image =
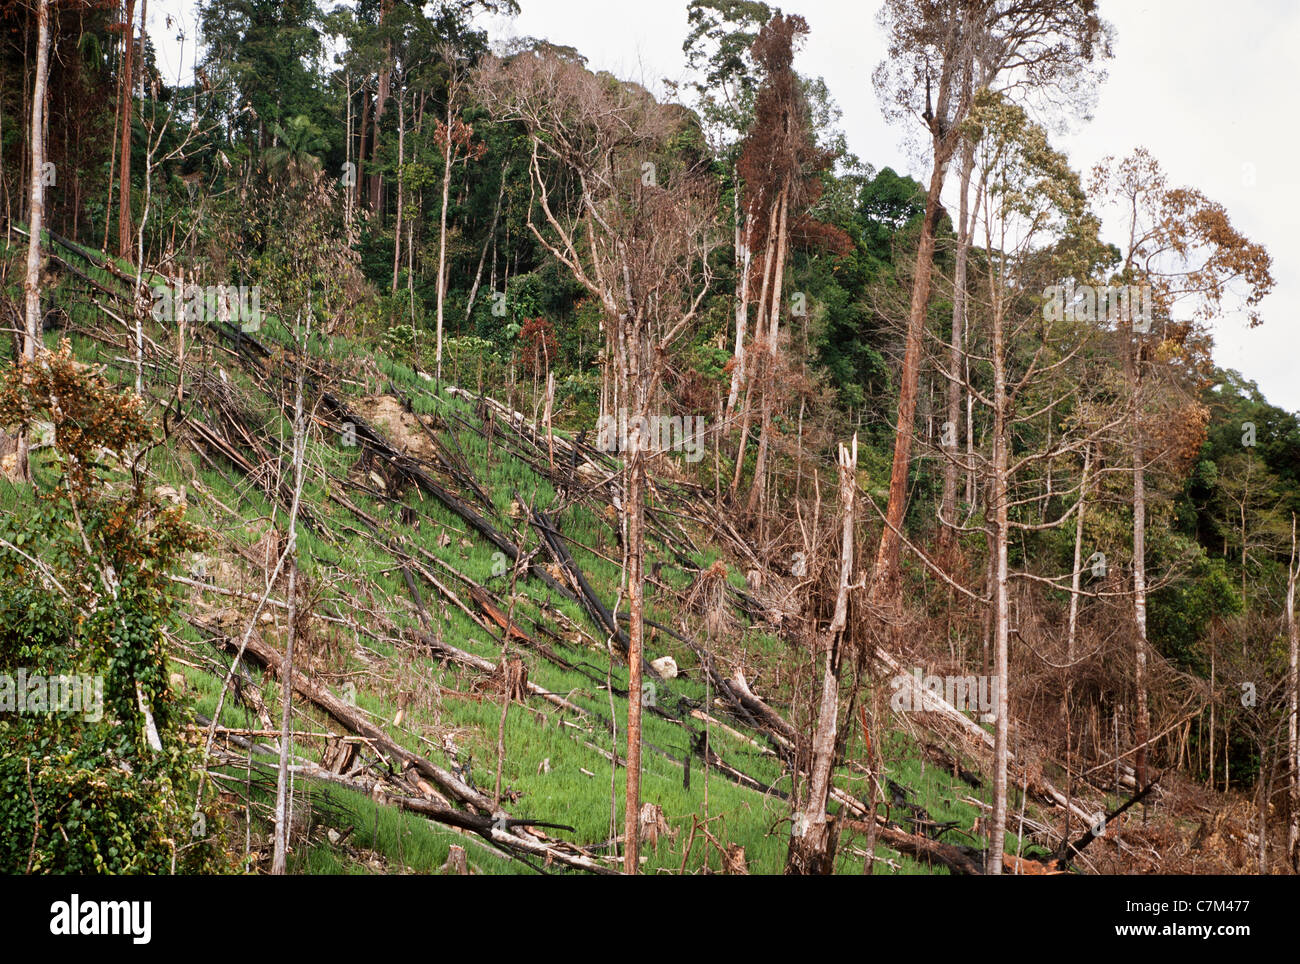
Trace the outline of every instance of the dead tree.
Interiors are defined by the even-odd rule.
[[[898,564],[912,450],[925,319],[931,287],[935,247],[942,211],[940,199],[949,165],[963,136],[962,129],[975,93],[975,81],[988,85],[1001,78],[1007,87],[1043,90],[1087,75],[1080,68],[1109,55],[1109,28],[1098,16],[1092,4],[1071,0],[948,0],[920,5],[907,0],[888,0],[880,18],[890,37],[889,57],[875,72],[874,83],[892,115],[918,117],[924,123],[933,161],[914,269],[908,313],[886,521],[876,561],[872,587],[873,599],[894,609],[901,603]]]
[[[849,604],[854,558],[854,534],[856,486],[857,440],[855,435],[851,448],[840,444],[838,452],[838,488],[842,529],[838,586],[832,620],[819,641],[825,654],[817,722],[812,741],[810,770],[803,807],[794,813],[786,870],[787,874],[831,874],[833,870],[838,832],[826,814],[838,741],[839,679],[847,642]]]
[[[529,228],[537,239],[603,307],[606,342],[602,416],[629,427],[628,438],[621,439],[626,547],[625,595],[628,602],[628,740],[624,835],[624,869],[631,874],[637,871],[639,836],[645,533],[644,498],[652,438],[642,430],[660,404],[669,348],[692,326],[711,282],[709,254],[718,243],[716,187],[699,171],[675,168],[668,146],[677,117],[635,84],[615,84],[549,52],[525,51],[506,60],[489,59],[477,73],[476,89],[496,121],[522,123],[531,141],[530,171],[536,206],[530,206]],[[575,198],[566,208],[562,198]]]

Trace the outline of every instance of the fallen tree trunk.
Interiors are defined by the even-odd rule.
[[[1058,863],[1062,867],[1074,856],[1079,854],[1094,840],[1104,832],[1107,825],[1113,820],[1141,801],[1155,789],[1163,774],[1158,774],[1155,779],[1128,800],[1107,814],[1099,821],[1094,821],[1086,832],[1068,845],[1064,842],[1057,855]]]
[[[336,419],[353,425],[357,435],[379,454],[385,457],[394,470],[440,502],[446,508],[469,525],[514,563],[520,559],[521,551],[513,542],[501,533],[477,511],[447,490],[427,473],[413,460],[393,447],[382,434],[365,420],[354,413],[331,392],[323,391],[320,396]],[[574,594],[539,566],[530,565],[527,573],[538,578],[550,588],[566,598],[575,599]]]
[[[390,804],[428,817],[438,823],[455,829],[474,833],[507,850],[538,857],[580,870],[603,875],[614,875],[618,872],[586,856],[573,847],[572,852],[541,840],[510,833],[515,827],[546,827],[574,832],[574,828],[562,824],[526,819],[480,815],[456,809],[429,795],[430,788],[424,783],[424,797],[397,792],[382,781],[366,776],[355,776],[336,773],[310,761],[296,758],[290,768],[295,774],[340,786],[369,797],[380,804]],[[231,733],[227,738],[244,749],[271,754],[270,749]],[[225,761],[232,764],[246,765],[249,761],[242,759]],[[500,856],[508,856],[495,851]]]
[[[372,723],[355,707],[295,671],[293,675],[293,689],[347,729],[372,741],[375,746],[407,767],[412,767],[450,796],[485,813],[493,812],[492,801],[452,773],[398,744]],[[282,661],[278,650],[263,641],[255,634],[250,634],[244,655],[249,656],[259,665],[278,673]],[[213,642],[226,650],[237,651],[238,647],[233,640],[223,634],[213,636]],[[209,632],[213,631],[211,627],[200,627]]]
[[[608,632],[624,656],[628,651],[628,639],[619,627],[613,614],[603,603],[573,559],[554,524],[543,511],[529,508],[529,520],[535,527],[556,563],[567,573],[578,590],[579,599],[597,624]]]
[[[954,874],[977,876],[984,874],[985,852],[969,846],[950,844],[904,830],[881,817],[876,818],[878,838],[897,852],[927,864],[944,866]],[[1051,875],[1065,873],[1052,864],[1004,853],[1002,863],[1014,873],[1025,875]],[[845,826],[865,834],[869,832],[868,824],[862,820],[845,819]]]

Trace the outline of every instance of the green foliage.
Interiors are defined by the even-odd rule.
[[[302,179],[312,177],[321,170],[321,160],[317,154],[328,147],[328,142],[320,129],[305,115],[297,115],[283,127],[278,122],[272,125],[277,144],[263,152],[263,160],[269,170],[278,176],[294,179]]]
[[[1173,660],[1182,668],[1208,676],[1209,664],[1201,643],[1212,620],[1242,612],[1240,595],[1224,559],[1209,557],[1197,547],[1196,556],[1186,576],[1153,592],[1149,600],[1148,635],[1154,646]]]
[[[734,146],[751,124],[760,72],[754,60],[751,49],[760,29],[772,16],[773,8],[756,0],[692,0],[686,8],[690,30],[683,45],[688,67],[703,74],[702,79],[691,85],[697,95],[698,109],[704,123],[714,130],[716,138]]]
[[[207,0],[199,6],[199,26],[206,53],[200,67],[212,90],[213,107],[232,119],[231,138],[259,148],[264,147],[273,124],[303,115],[325,127],[326,118],[317,80],[323,54],[320,6],[313,0]]]
[[[22,512],[0,519],[0,673],[6,678],[60,675],[87,679],[97,698],[76,705],[77,713],[27,701],[27,711],[0,714],[0,868],[9,873],[126,873],[211,872],[224,866],[213,837],[218,821],[192,820],[193,776],[199,757],[184,731],[189,712],[169,689],[162,634],[175,615],[171,574],[186,556],[206,544],[205,533],[185,520],[182,508],[145,491],[139,474],[121,475],[152,435],[137,398],[110,388],[100,376],[75,363],[67,343],[36,366],[12,369],[0,393],[0,424],[41,415],[54,423],[54,484],[46,491],[21,494]],[[151,727],[162,747],[151,746]]]

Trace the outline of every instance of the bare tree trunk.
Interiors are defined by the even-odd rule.
[[[1091,444],[1085,448],[1085,455],[1076,520],[1076,526],[1067,637],[1067,677],[1073,679],[1073,665],[1077,632],[1077,621],[1081,580],[1082,554],[1082,540],[1084,529],[1086,504],[1091,464]]]
[[[119,229],[118,254],[123,257],[131,257],[134,247],[132,234],[131,195],[130,188],[132,108],[134,92],[134,46],[133,25],[135,0],[125,0],[125,28],[123,34],[125,50],[121,81],[123,91],[120,138]]]
[[[22,354],[29,361],[35,359],[41,336],[41,238],[45,209],[44,174],[45,159],[44,112],[48,83],[50,32],[50,0],[39,0],[37,7],[38,34],[37,39],[37,57],[31,109],[29,235],[24,287],[25,299],[25,332]]]
[[[401,239],[405,198],[404,190],[405,182],[403,171],[405,161],[404,154],[404,96],[399,94],[398,102],[399,120],[398,197],[394,236],[394,248],[391,293],[396,294],[398,283],[401,248]]]
[[[753,368],[756,363],[754,359],[760,357],[765,348],[765,329],[763,319],[767,317],[767,307],[769,295],[769,283],[771,278],[775,251],[778,205],[774,202],[769,213],[769,225],[764,254],[764,270],[761,284],[755,334],[751,356],[747,363]],[[755,378],[746,373],[744,380],[744,398],[734,474],[730,489],[733,498],[738,492],[743,473],[744,460],[753,410],[752,404]]]
[[[636,875],[639,865],[639,832],[641,748],[643,693],[642,665],[643,655],[643,573],[644,555],[642,462],[639,448],[632,454],[628,472],[628,522],[629,676],[625,809],[624,822],[624,872]]]
[[[344,203],[344,219],[347,230],[347,242],[350,246],[353,242],[353,214],[354,186],[356,179],[356,168],[352,161],[353,137],[353,117],[352,90],[349,71],[345,70],[345,164],[344,169],[352,183],[345,182]]]
[[[639,826],[642,728],[644,639],[644,564],[645,546],[644,523],[644,450],[647,440],[630,429],[626,456],[627,590],[629,607],[628,648],[627,748],[624,827],[624,872],[635,875],[639,868]],[[643,357],[642,319],[632,310],[618,321],[624,403],[629,407],[629,425],[633,413],[639,416],[647,415],[649,404],[647,386],[653,373],[648,368],[649,360]]]
[[[745,345],[748,317],[750,268],[752,260],[752,219],[746,218],[743,243],[738,211],[739,201],[739,175],[736,171],[733,175],[736,181],[733,193],[733,213],[735,217],[735,229],[734,238],[738,274],[735,313],[736,333],[732,375],[724,417],[730,418],[744,383],[746,362]]]
[[[1208,773],[1209,777],[1209,788],[1213,791],[1215,776],[1215,743],[1217,695],[1216,646],[1212,638],[1209,643],[1210,667],[1210,708],[1209,741],[1208,755],[1209,759]]]
[[[1007,809],[1009,707],[1008,692],[1008,498],[1008,454],[1007,397],[1002,318],[999,309],[995,309],[992,336],[992,362],[994,381],[994,432],[993,475],[990,507],[994,516],[994,615],[996,710],[994,751],[995,759],[993,811],[987,853],[987,873],[995,875],[1002,873]]]
[[[153,140],[153,130],[151,125],[146,132],[144,177],[145,187],[141,213],[141,219],[136,229],[136,268],[135,291],[144,291],[144,266],[145,262],[144,239],[148,216],[152,200],[152,174],[155,164],[155,153],[162,143],[161,134],[157,141]],[[136,359],[136,389],[137,395],[143,396],[144,347],[144,335],[143,306],[138,298],[133,306]]]
[[[50,24],[50,0],[39,0],[37,7],[37,57],[31,108],[29,235],[24,287],[25,303],[22,358],[29,363],[35,360],[42,333],[41,300],[41,237],[45,208],[44,177],[45,156],[44,115],[49,68]],[[13,474],[19,481],[31,480],[28,452],[28,425],[18,425],[15,443]]]
[[[385,41],[385,60],[378,73],[375,109],[374,107],[371,152],[371,160],[376,161],[380,138],[382,120],[391,88],[391,67],[393,54],[391,41]],[[382,175],[377,170],[370,175],[370,201],[372,211],[377,215],[381,213]],[[385,23],[392,6],[392,0],[384,0],[381,6],[380,19],[381,28]]]
[[[822,639],[825,653],[817,726],[813,736],[807,798],[801,811],[795,812],[785,873],[799,875],[833,873],[836,833],[828,823],[826,813],[837,741],[837,721],[839,706],[839,679],[848,615],[849,594],[854,558],[854,509],[856,488],[857,440],[855,435],[851,449],[841,444],[838,453],[839,498],[842,521],[840,576],[833,618]]]
[[[288,633],[282,668],[283,691],[282,696],[283,700],[280,740],[280,750],[275,811],[274,845],[271,874],[282,875],[286,873],[288,842],[292,820],[288,779],[292,725],[292,684],[294,668],[295,623],[296,613],[296,555],[291,553],[288,563]]]
[[[288,780],[294,671],[293,662],[296,637],[296,572],[296,523],[303,489],[306,440],[306,425],[303,408],[303,391],[306,365],[299,362],[295,390],[292,458],[294,478],[293,499],[289,516],[287,558],[289,567],[288,586],[287,639],[281,673],[283,688],[279,762],[278,766],[272,874],[286,873],[287,853],[291,819]],[[309,308],[302,344],[305,345],[310,336],[311,313]]]
[[[472,285],[468,297],[465,316],[465,321],[469,323],[480,284],[489,246],[494,244],[498,222],[505,190],[506,172],[506,164],[503,163],[501,183],[489,231],[486,238]],[[492,270],[495,277],[495,263]]]
[[[873,599],[890,607],[897,607],[901,590],[898,574],[901,530],[906,507],[907,481],[911,453],[925,316],[930,292],[937,226],[941,212],[940,197],[951,149],[943,150],[940,138],[935,138],[935,158],[915,264],[903,366],[901,374],[895,442],[885,523],[875,565],[872,590]]]
[[[444,148],[444,166],[440,220],[438,271],[436,302],[436,376],[440,381],[442,360],[444,305],[446,286],[446,257],[447,213],[452,161],[452,115],[453,97],[449,89],[448,94],[446,140]]]
[[[362,193],[363,170],[366,165],[367,134],[370,133],[371,141],[375,138],[370,119],[371,113],[371,102],[370,95],[366,82],[362,81],[358,87],[362,95],[362,100],[357,143],[356,182],[353,188],[353,209],[359,209],[362,201]],[[373,146],[370,153],[373,159]]]
[[[1078,615],[1081,583],[1082,547],[1087,494],[1090,477],[1092,447],[1090,443],[1085,447],[1083,468],[1077,510],[1066,647],[1065,684],[1063,688],[1061,711],[1066,731],[1067,776],[1069,772],[1068,762],[1071,750],[1072,722],[1070,717],[1073,685],[1075,674],[1075,659]],[[1069,816],[1067,812],[1067,836]]]
[[[774,402],[775,384],[774,371],[776,363],[786,250],[788,245],[789,185],[782,190],[778,204],[780,210],[776,249],[776,260],[772,283],[771,313],[768,333],[764,339],[767,361],[762,377],[760,439],[749,503],[750,513],[757,513],[762,510],[766,492],[766,477],[767,459],[770,443],[772,409]]]
[[[1149,729],[1149,715],[1147,685],[1147,596],[1145,561],[1145,511],[1146,507],[1145,484],[1144,447],[1140,427],[1136,426],[1133,448],[1134,468],[1133,574],[1134,614],[1136,631],[1134,640],[1135,732],[1136,749],[1134,759],[1136,785],[1141,788],[1147,784],[1147,744]]]
[[[115,133],[120,130],[122,107],[122,92],[120,84],[118,88],[113,130],[115,134],[112,141],[110,165],[108,176],[108,188],[105,206],[105,219],[102,248],[106,254],[109,250],[109,236],[111,221],[111,215],[116,177],[117,153],[119,140]]]
[[[961,419],[964,353],[962,348],[966,301],[967,267],[974,217],[969,211],[969,190],[974,164],[974,142],[967,139],[962,141],[958,234],[955,261],[953,303],[946,413],[947,422],[943,438],[952,440],[951,449],[945,452],[943,484],[939,516],[943,527],[940,538],[945,547],[951,546],[955,536],[955,514],[958,467],[957,458],[957,429]]]
[[[770,315],[768,340],[773,353],[779,336],[779,323],[781,315],[785,262],[789,245],[788,220],[791,186],[786,183],[779,199],[779,214],[776,247],[776,259],[772,282],[772,292],[771,303],[769,307]]]
[[[1288,770],[1290,808],[1288,832],[1288,853],[1293,871],[1300,872],[1300,732],[1300,665],[1300,629],[1297,625],[1295,603],[1297,581],[1300,576],[1300,563],[1297,559],[1296,517],[1293,512],[1292,547],[1288,571],[1288,584],[1286,602],[1286,615],[1289,647],[1288,706]]]
[[[974,394],[971,388],[971,379],[969,355],[964,349],[963,365],[964,369],[966,424],[965,501],[973,506],[976,501],[974,446]],[[964,332],[964,337],[969,341],[969,332]]]

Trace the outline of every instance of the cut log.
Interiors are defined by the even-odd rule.
[[[439,872],[443,875],[451,875],[464,876],[469,874],[467,854],[463,847],[454,844],[449,847],[448,857]]]

